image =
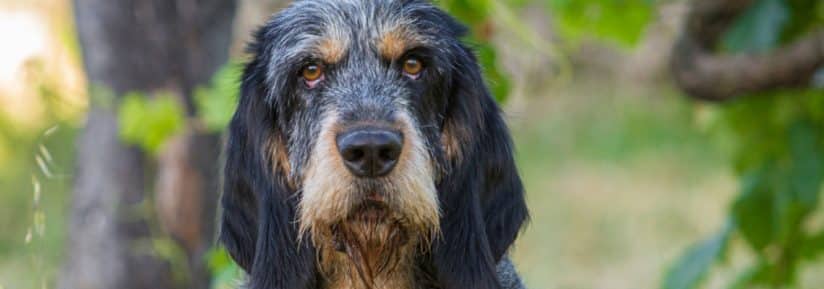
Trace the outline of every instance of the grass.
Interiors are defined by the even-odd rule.
[[[608,83],[582,81],[573,86],[553,89],[550,96],[533,99],[526,110],[511,113],[520,169],[526,186],[532,221],[511,252],[529,288],[588,289],[621,289],[658,288],[666,268],[690,245],[707,237],[722,227],[729,204],[737,192],[737,181],[731,169],[723,141],[699,117],[701,108],[669,89],[636,90]],[[727,264],[712,271],[707,288],[723,288],[753,260],[741,240],[736,240]],[[824,268],[809,263],[801,272],[797,288],[814,289],[824,283]]]
[[[3,185],[3,191],[0,196],[0,285],[10,289],[17,288],[52,288],[51,283],[56,277],[58,264],[61,257],[63,241],[65,237],[66,219],[70,199],[68,192],[72,181],[68,170],[72,168],[74,130],[66,126],[59,129],[52,135],[45,137],[42,132],[32,133],[15,133],[2,128],[3,148],[11,152],[4,157],[0,169],[0,181]],[[37,162],[35,157],[44,155],[41,144],[52,161],[44,163],[49,176]],[[35,200],[35,182],[40,188],[39,202]],[[38,226],[43,226],[42,234],[38,233]],[[38,212],[42,212],[42,217],[37,217]]]
[[[735,191],[734,181],[726,167],[726,159],[707,135],[698,128],[692,116],[692,105],[667,90],[634,91],[602,83],[587,83],[554,90],[554,96],[532,101],[528,110],[514,113],[513,121],[520,169],[526,185],[533,220],[512,252],[529,288],[610,288],[656,288],[664,270],[687,245],[706,236],[722,224],[726,203]]]

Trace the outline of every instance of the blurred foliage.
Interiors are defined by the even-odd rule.
[[[745,97],[738,101],[717,107],[716,125],[718,136],[735,144],[731,148],[734,153],[734,167],[741,176],[740,194],[730,207],[728,223],[715,235],[689,248],[667,273],[661,286],[666,289],[686,289],[699,288],[714,264],[725,259],[733,237],[741,237],[756,256],[751,268],[742,272],[729,288],[747,288],[758,286],[781,288],[795,284],[798,268],[803,262],[816,260],[824,251],[824,228],[811,227],[810,218],[819,209],[822,181],[824,177],[824,90],[810,88],[806,90],[773,91]],[[754,4],[738,18],[724,36],[720,47],[727,52],[765,52],[791,41],[824,24],[824,2],[812,0],[756,0]],[[654,11],[654,1],[599,0],[595,1],[548,0],[558,32],[565,41],[575,41],[584,37],[588,37],[632,47],[640,38]]]
[[[148,98],[141,93],[133,92],[124,96],[120,105],[118,113],[121,137],[125,142],[139,146],[149,152],[155,154],[161,150],[162,146],[168,139],[181,131],[185,124],[185,117],[182,107],[172,94],[162,93],[153,98]]]
[[[72,181],[64,175],[64,169],[68,168],[73,156],[73,146],[67,145],[75,135],[74,129],[66,128],[66,121],[54,120],[58,125],[51,128],[40,128],[33,131],[13,132],[15,124],[3,119],[0,123],[0,149],[10,153],[1,159],[3,165],[0,169],[0,181],[3,185],[3,191],[0,195],[0,227],[3,231],[0,235],[0,265],[6,260],[20,259],[12,272],[0,272],[0,276],[5,275],[25,273],[30,274],[30,279],[18,280],[17,284],[27,284],[34,288],[49,282],[56,275],[55,268],[50,264],[56,264],[59,260],[62,241],[65,229],[65,204],[69,201],[65,192]]]
[[[564,41],[575,42],[579,41],[584,37],[592,37],[621,45],[625,47],[630,47],[639,42],[646,27],[652,19],[655,9],[654,0],[591,0],[587,1],[575,0],[546,0],[550,9],[556,30]]]
[[[236,109],[239,96],[243,64],[230,62],[218,71],[213,77],[210,84],[197,88],[194,96],[198,111],[198,118],[210,132],[220,132],[226,129]],[[223,289],[238,288],[244,272],[233,261],[224,247],[214,247],[205,256],[208,267],[212,275],[211,289]]]
[[[198,116],[208,130],[215,132],[223,131],[228,125],[237,106],[240,81],[242,73],[242,65],[235,63],[230,63],[219,70],[213,78],[210,85],[196,89],[194,97],[198,110]]]
[[[498,62],[498,56],[496,51],[490,42],[494,32],[492,20],[493,8],[502,8],[496,4],[496,0],[443,0],[438,2],[442,7],[471,29],[471,34],[464,40],[468,43],[475,49],[480,66],[484,69],[486,80],[492,94],[499,101],[505,101],[511,90],[511,82],[508,76]]]
[[[760,0],[755,2],[752,9],[748,9],[744,14],[738,17],[735,24],[725,34],[722,44],[725,49],[729,51],[742,52],[762,52],[770,49],[778,42],[783,27],[790,18],[789,9],[783,0]]]
[[[228,253],[224,248],[213,248],[206,256],[208,265],[213,277],[212,282],[212,289],[228,289],[237,288],[242,279],[243,273],[239,266],[236,265]]]
[[[0,283],[0,287],[11,288],[50,288],[57,274],[56,264],[60,263],[66,227],[66,214],[70,198],[67,193],[72,181],[70,177],[74,155],[73,141],[76,135],[76,125],[86,109],[81,96],[75,95],[77,89],[72,81],[64,78],[77,72],[70,66],[76,63],[52,55],[42,54],[27,58],[19,66],[17,71],[19,78],[10,83],[4,78],[0,90],[0,101],[5,107],[0,113],[0,199]],[[65,5],[53,5],[46,17],[49,21],[47,26],[59,36],[74,36],[69,25],[58,25],[72,16],[64,10]],[[14,58],[16,46],[32,39],[15,39],[4,44],[4,56]],[[6,85],[13,87],[20,84],[22,90],[6,89]],[[13,67],[6,67],[8,58],[3,58],[4,71]],[[26,35],[36,39],[39,35]]]
[[[34,94],[29,96],[40,100],[42,106],[29,112],[37,114],[43,118],[34,123],[24,123],[0,112],[0,182],[3,188],[0,194],[0,256],[0,279],[25,274],[26,278],[5,284],[9,288],[44,288],[56,275],[56,269],[53,265],[59,263],[66,224],[65,215],[69,198],[65,193],[71,182],[66,172],[71,166],[74,155],[74,147],[70,145],[76,134],[73,110],[66,108],[66,94],[39,68],[32,71]],[[7,265],[10,260],[14,266]]]
[[[161,93],[153,97],[148,97],[141,93],[129,93],[123,97],[119,106],[119,117],[121,137],[125,142],[136,145],[153,154],[158,153],[169,139],[182,131],[185,124],[185,114],[180,104],[172,94]],[[207,130],[213,132],[222,132],[228,125],[234,113],[238,100],[240,78],[242,74],[242,65],[235,63],[229,63],[216,72],[209,84],[195,89],[194,96],[198,121]],[[224,248],[214,248],[204,256],[212,274],[212,289],[237,288],[242,276],[242,271],[231,259]],[[164,238],[154,238],[148,246],[158,256],[172,263],[177,282],[185,283],[187,268],[182,261],[186,260],[185,255],[176,243]],[[98,102],[111,102],[112,96],[103,90],[93,94],[98,96]]]
[[[134,92],[124,96],[119,105],[119,120],[121,137],[125,142],[136,145],[151,153],[158,153],[169,139],[182,131],[186,124],[185,113],[176,97],[169,93],[160,93],[153,97],[148,97],[142,93]],[[229,63],[219,70],[208,85],[196,88],[194,95],[198,120],[206,129],[212,132],[221,132],[227,127],[237,105],[241,72],[242,66]],[[99,92],[92,95],[108,95],[99,98],[98,103],[107,101],[113,97],[103,92]]]
[[[684,257],[679,260],[667,274],[664,282],[663,287],[669,289],[686,289],[698,287],[705,278],[712,264],[723,255],[727,248],[729,240],[731,236],[731,226],[728,224],[725,229],[710,238],[695,245],[688,249]]]
[[[730,218],[734,223],[736,231],[757,257],[751,269],[743,273],[737,282],[738,288],[761,285],[777,288],[795,284],[798,268],[806,260],[816,260],[824,245],[819,237],[824,231],[824,227],[811,226],[810,217],[819,209],[821,189],[824,178],[824,91],[811,89],[794,91],[778,91],[755,95],[723,107],[720,121],[724,124],[724,132],[732,138],[736,170],[742,175],[740,193],[730,208]]]
[[[211,81],[208,85],[200,87],[195,90],[195,100],[198,110],[198,117],[208,130],[216,132],[224,131],[232,119],[239,99],[240,87],[240,80],[243,73],[243,65],[231,62],[223,67],[213,76]],[[215,246],[205,257],[212,275],[212,289],[222,289],[237,288],[243,276],[243,271],[231,258],[225,248]]]
[[[718,132],[732,143],[735,170],[741,175],[740,193],[729,209],[730,228],[723,229],[718,235],[728,235],[730,231],[741,238],[756,257],[750,268],[742,272],[728,288],[749,288],[763,286],[773,288],[783,288],[795,285],[799,268],[804,262],[817,260],[824,250],[824,228],[813,226],[811,218],[819,209],[824,173],[824,90],[811,88],[806,89],[773,91],[747,96],[719,107]],[[729,52],[764,52],[777,47],[824,23],[821,11],[824,6],[822,1],[758,0],[740,16],[724,36],[722,47]],[[730,239],[714,237],[687,251],[673,267],[665,279],[663,289],[681,289],[698,288],[712,265],[723,258]]]

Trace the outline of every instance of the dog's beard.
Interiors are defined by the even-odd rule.
[[[410,244],[409,234],[413,233],[405,223],[404,219],[392,213],[383,203],[368,201],[353,212],[349,218],[333,226],[332,231],[332,242],[336,250],[346,255],[354,268],[358,276],[368,289],[375,283],[375,276],[392,274],[399,264],[404,261],[415,247],[414,243]]]

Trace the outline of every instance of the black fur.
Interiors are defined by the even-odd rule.
[[[446,119],[462,127],[466,134],[460,137],[466,144],[460,149],[462,155],[450,162],[451,171],[439,186],[440,200],[444,213],[442,226],[445,238],[435,246],[433,259],[443,288],[497,288],[495,268],[513,242],[528,214],[523,195],[523,188],[513,160],[511,139],[498,109],[484,84],[474,56],[465,48],[457,61],[453,75],[457,76],[454,81],[450,107]]]
[[[421,82],[408,85],[408,89],[420,97],[410,99],[410,105],[430,146],[432,157],[438,163],[440,176],[436,177],[442,215],[441,223],[442,237],[436,240],[430,254],[419,257],[420,271],[429,274],[433,282],[427,282],[426,288],[460,289],[501,289],[496,269],[528,217],[521,181],[514,162],[510,136],[499,109],[485,85],[474,54],[459,40],[467,30],[445,13],[423,1],[407,0],[385,5],[394,9],[408,9],[417,29],[432,34],[434,46],[418,50],[434,69]],[[295,181],[307,157],[310,139],[302,141],[292,134],[316,136],[313,121],[318,113],[300,97],[307,93],[291,78],[301,68],[275,54],[295,43],[296,30],[318,34],[324,20],[314,6],[299,2],[260,29],[250,50],[253,58],[244,70],[239,107],[230,125],[226,153],[221,240],[237,263],[249,274],[249,289],[313,289],[320,286],[314,247],[308,241],[298,242],[296,218],[296,204],[300,197],[299,182]],[[440,143],[447,127],[457,128],[450,132],[462,145],[455,155],[448,156]],[[269,152],[280,143],[286,145],[292,170],[286,171]],[[351,54],[347,61],[359,61]]]

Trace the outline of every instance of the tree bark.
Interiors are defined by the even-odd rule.
[[[779,88],[804,87],[808,86],[817,70],[824,65],[824,30],[819,29],[792,43],[768,53],[754,54],[719,54],[716,50],[721,37],[737,17],[752,4],[753,0],[697,0],[692,2],[692,10],[689,14],[685,28],[675,47],[672,59],[672,71],[677,84],[691,96],[700,99],[718,101],[728,100],[745,94]]]
[[[219,136],[200,130],[195,117],[197,113],[192,95],[196,86],[206,83],[218,68],[227,61],[236,4],[234,0],[75,0],[75,15],[86,71],[91,89],[91,106],[85,129],[78,142],[78,159],[66,259],[58,281],[58,288],[75,289],[209,288],[209,275],[201,255],[212,245],[214,233],[214,216],[218,191],[217,181]],[[140,150],[125,144],[120,140],[116,113],[119,96],[136,90],[147,95],[161,91],[173,93],[179,97],[189,119],[186,132],[170,141],[157,162]],[[155,223],[150,220],[158,220],[164,229],[180,244],[188,259],[186,283],[174,282],[169,262],[152,253],[150,243]],[[157,218],[151,217],[152,205],[156,206]],[[157,192],[156,199],[149,194],[152,188]]]

